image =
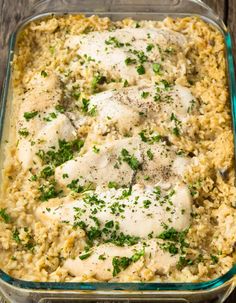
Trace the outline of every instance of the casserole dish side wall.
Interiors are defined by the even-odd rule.
[[[126,17],[131,17],[138,20],[143,19],[161,20],[167,16],[180,17],[191,15],[198,15],[206,21],[215,25],[225,37],[226,53],[228,64],[228,73],[231,96],[233,128],[235,135],[236,129],[236,110],[235,106],[236,102],[236,98],[235,93],[236,89],[230,36],[227,32],[222,20],[208,7],[199,0],[150,0],[147,5],[144,0],[118,0],[114,1],[108,0],[58,0],[56,1],[45,0],[38,1],[31,7],[27,7],[22,14],[18,27],[11,37],[7,67],[8,65],[2,97],[2,105],[0,114],[1,124],[0,128],[1,140],[1,158],[0,163],[2,164],[4,157],[4,141],[8,135],[7,131],[11,109],[11,68],[10,63],[12,59],[18,35],[29,22],[35,19],[42,19],[47,17],[54,13],[60,15],[67,13],[75,14],[81,12],[88,15],[96,14],[102,17],[107,16],[114,20],[116,20]],[[64,302],[63,299],[67,302],[86,302],[111,300],[115,302],[115,300],[122,301],[126,299],[132,300],[147,301],[153,300],[157,301],[170,300],[164,302],[199,302],[205,300],[217,300],[213,302],[223,302],[227,296],[231,293],[235,285],[236,265],[228,273],[221,277],[212,281],[199,283],[97,283],[42,283],[21,281],[13,278],[1,271],[0,272],[0,287],[6,298],[11,302],[23,303],[34,302]]]

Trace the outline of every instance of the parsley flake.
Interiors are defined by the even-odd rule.
[[[25,121],[30,121],[28,120],[32,119],[38,115],[38,111],[33,111],[31,112],[25,112],[24,114],[24,118],[27,120]]]
[[[139,65],[136,70],[137,70],[138,74],[141,75],[145,74],[145,69],[143,65]]]
[[[130,169],[137,170],[139,168],[140,168],[141,165],[137,158],[133,155],[130,155],[128,151],[126,149],[122,149],[121,153],[122,159],[125,162],[132,168]]]
[[[45,78],[46,77],[48,76],[47,71],[46,73],[43,69],[41,72],[41,76]]]
[[[5,223],[10,223],[11,222],[11,218],[9,214],[7,214],[6,209],[7,208],[4,208],[0,209],[0,216],[3,220]]]

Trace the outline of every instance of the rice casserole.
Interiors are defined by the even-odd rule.
[[[30,22],[19,36],[12,64],[13,72],[13,100],[9,137],[4,147],[5,157],[2,175],[0,210],[0,267],[12,277],[32,281],[80,282],[91,281],[126,282],[193,282],[206,281],[220,276],[229,270],[235,262],[236,224],[236,202],[233,137],[226,68],[224,38],[217,29],[197,17],[190,17],[173,19],[168,17],[162,21],[136,21],[128,18],[120,21],[114,21],[96,16],[70,15],[61,17],[52,16],[44,20]]]

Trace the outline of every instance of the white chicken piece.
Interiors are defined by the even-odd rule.
[[[85,35],[73,35],[66,41],[65,46],[74,49],[78,49],[77,53],[85,59],[91,58],[90,63],[94,61],[99,64],[100,68],[104,69],[105,71],[110,72],[117,77],[128,80],[129,84],[135,84],[137,80],[141,78],[143,73],[137,71],[138,66],[142,65],[145,70],[145,74],[151,77],[155,75],[153,68],[153,63],[158,63],[162,74],[171,74],[174,76],[180,76],[186,73],[187,62],[184,55],[186,42],[185,36],[181,34],[166,28],[159,29],[151,28],[128,28],[118,29],[111,32],[107,31],[99,32],[92,32]],[[76,68],[74,61],[71,67],[72,70]],[[165,59],[162,58],[166,55]]]
[[[184,156],[180,156],[176,155],[175,150],[164,144],[158,143],[150,145],[142,142],[140,146],[143,161],[142,162],[141,169],[137,170],[135,177],[135,182],[139,184],[153,185],[157,184],[167,189],[171,187],[171,185],[183,180],[184,175],[188,168],[191,163],[191,161],[188,157]]]
[[[134,172],[127,163],[118,159],[121,154],[122,149],[126,149],[131,154],[141,163],[142,160],[139,147],[140,143],[139,138],[128,138],[105,144],[98,149],[100,150],[95,152],[93,148],[83,155],[71,160],[56,168],[55,173],[55,178],[60,185],[66,186],[74,180],[78,179],[81,186],[87,185],[91,183],[100,186],[106,186],[111,180],[120,184],[120,186],[130,184],[133,177]],[[63,178],[66,174],[67,178]]]
[[[127,96],[128,98],[128,91],[123,92],[123,99],[119,98],[120,96],[118,91],[109,90],[92,96],[90,100],[89,109],[96,108],[98,114],[97,119],[97,128],[106,129],[106,126],[110,124],[116,124],[119,130],[124,133],[139,124],[140,119],[140,115],[138,111],[132,104],[128,105],[123,102],[124,97]]]
[[[52,121],[45,123],[44,127],[35,135],[32,141],[26,138],[21,138],[17,147],[18,154],[18,158],[24,170],[32,166],[33,160],[36,162],[40,159],[34,155],[40,150],[44,150],[46,153],[51,147],[55,147],[55,150],[57,150],[59,146],[59,139],[69,141],[76,139],[76,131],[70,121],[66,116],[62,114],[58,114],[57,118],[53,119]]]
[[[41,205],[36,211],[36,216],[43,222],[48,222],[49,226],[54,221],[67,222],[73,225],[80,221],[84,222],[88,229],[96,225],[97,219],[101,230],[107,226],[108,222],[112,222],[118,224],[119,228],[117,232],[136,237],[147,238],[151,233],[155,237],[165,230],[165,226],[172,227],[178,231],[181,231],[189,227],[191,216],[190,217],[192,203],[191,196],[188,187],[182,184],[178,184],[167,191],[159,186],[155,187],[148,186],[144,187],[138,185],[134,185],[129,195],[124,196],[124,189],[111,189],[104,191],[95,190],[97,191],[75,201],[70,197],[64,199],[58,202],[56,199],[51,202],[47,202]],[[94,215],[96,218],[96,223],[94,220]]]
[[[105,244],[95,247],[92,252],[90,257],[84,260],[81,260],[79,255],[76,259],[67,259],[64,264],[64,268],[69,271],[69,273],[77,277],[91,278],[92,277],[101,281],[106,281],[113,280],[117,278],[122,279],[122,276],[134,276],[141,268],[136,263],[140,262],[142,268],[150,268],[151,271],[160,273],[161,274],[166,274],[172,266],[177,265],[179,255],[173,256],[171,254],[160,249],[155,240],[148,240],[145,247],[140,243],[134,246],[128,247],[118,247],[111,244]],[[131,259],[137,253],[144,251],[144,255],[137,261],[131,262],[127,269],[123,270],[116,276],[115,270],[113,262],[114,258],[120,258],[125,257]]]
[[[174,115],[181,123],[188,117],[188,112],[195,100],[189,89],[179,85],[171,86],[167,88],[161,83],[160,85],[142,86],[137,86],[115,90],[107,91],[91,96],[89,108],[96,107],[97,113],[98,114],[96,127],[99,129],[106,129],[106,125],[116,125],[117,129],[123,134],[132,130],[139,125],[147,118],[152,119],[157,123],[159,127],[173,128],[176,121],[172,121],[171,117]]]
[[[189,164],[189,159],[186,157],[179,156],[172,150],[164,144],[159,142],[151,146],[141,141],[139,137],[132,137],[107,143],[101,146],[98,151],[90,150],[86,153],[71,160],[56,168],[55,173],[55,178],[58,183],[63,186],[70,184],[73,180],[77,180],[81,186],[85,186],[91,184],[98,186],[107,187],[110,181],[114,182],[120,186],[130,186],[132,181],[141,184],[148,184],[165,183],[165,187],[170,187],[170,184],[182,178]],[[143,176],[148,176],[147,181]],[[127,157],[123,154],[128,152]]]
[[[33,160],[37,161],[37,156],[35,159],[35,153],[40,149],[46,151],[53,146],[57,149],[58,147],[58,141],[64,139],[68,141],[72,140],[76,138],[76,131],[68,118],[63,114],[59,113],[55,113],[55,106],[61,101],[61,94],[60,83],[54,74],[43,78],[41,75],[36,75],[29,84],[29,90],[24,95],[20,109],[19,120],[17,126],[19,144],[18,142],[17,151],[18,159],[21,164],[23,169],[27,169],[31,167]],[[35,116],[27,119],[24,115],[35,113]],[[53,118],[49,115],[53,113],[54,114]],[[22,136],[22,134],[26,133],[26,136]]]
[[[19,123],[25,123],[24,114],[26,112],[38,111],[40,113],[45,113],[49,108],[53,108],[61,101],[62,95],[62,91],[60,87],[60,82],[57,76],[53,74],[50,74],[45,77],[39,74],[36,74],[27,85],[27,92],[22,95],[20,108],[19,113],[20,120]],[[30,126],[32,120],[29,120],[26,125]]]

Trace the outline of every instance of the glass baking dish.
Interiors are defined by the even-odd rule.
[[[223,302],[235,288],[236,282],[236,265],[224,275],[216,279],[210,281],[198,283],[85,283],[30,282],[16,279],[12,277],[0,270],[0,288],[7,302],[24,303],[36,302],[45,303],[62,302],[60,303],[79,302],[140,302],[144,301],[153,302],[207,302]],[[227,64],[228,70],[228,78],[230,90],[234,138],[236,133],[236,87],[233,62],[231,38],[222,20],[205,4],[199,0],[149,0],[147,4],[144,0],[59,0],[55,1],[45,0],[39,0],[32,6],[27,7],[25,14],[21,14],[19,22],[16,30],[11,36],[10,40],[6,73],[2,93],[0,116],[1,154],[0,165],[3,161],[3,149],[4,143],[8,135],[8,125],[10,121],[11,107],[11,63],[13,56],[18,35],[22,30],[26,24],[35,19],[41,19],[51,15],[52,13],[57,15],[82,13],[89,15],[95,14],[101,16],[107,16],[114,20],[121,19],[125,17],[131,17],[138,20],[142,19],[161,20],[168,16],[179,17],[198,15],[207,22],[212,24],[220,30],[225,39]]]

